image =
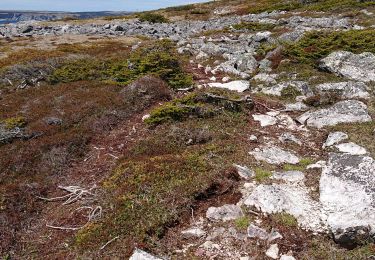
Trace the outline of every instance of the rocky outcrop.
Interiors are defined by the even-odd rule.
[[[363,103],[359,101],[351,100],[348,100],[339,102],[328,108],[321,109],[307,112],[296,119],[301,123],[311,127],[322,128],[326,126],[331,126],[336,125],[340,123],[351,123],[368,122],[372,120],[367,110],[367,106]]]
[[[329,155],[328,165],[323,170],[320,182],[320,200],[324,209],[328,212],[327,224],[332,231],[336,241],[347,246],[352,246],[358,243],[365,237],[371,237],[375,232],[375,162],[373,158],[367,156],[333,153]]]
[[[320,84],[315,87],[321,95],[329,94],[333,94],[337,95],[342,98],[353,99],[355,98],[368,99],[370,98],[370,93],[368,92],[366,84],[362,82],[356,82],[350,81],[350,82],[328,83]]]
[[[365,82],[375,81],[375,55],[369,52],[365,52],[360,54],[355,54],[350,52],[344,51],[338,51],[332,53],[325,58],[321,60],[320,68],[327,70],[340,76],[345,77],[349,79],[354,80]]]

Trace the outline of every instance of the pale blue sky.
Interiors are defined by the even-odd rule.
[[[0,10],[37,10],[60,11],[137,11],[159,9],[157,8],[172,6],[202,2],[206,2],[209,0],[0,0]]]

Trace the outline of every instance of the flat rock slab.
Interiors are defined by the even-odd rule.
[[[335,146],[340,152],[344,153],[348,153],[352,155],[363,155],[367,153],[366,149],[352,142],[348,142],[350,143],[344,143],[336,145]]]
[[[261,161],[266,161],[267,163],[279,165],[278,164],[290,163],[288,164],[298,164],[299,162],[299,158],[294,154],[288,151],[286,151],[278,147],[274,146],[266,147],[268,146],[261,148],[255,148],[252,152],[248,153],[254,156],[256,160]]]
[[[240,217],[244,216],[244,214],[242,211],[241,207],[231,204],[226,204],[226,205],[219,207],[209,207],[206,213],[206,217],[210,220],[215,221],[225,221],[234,220]]]
[[[317,232],[326,230],[323,220],[325,218],[321,211],[321,204],[318,202],[311,199],[307,188],[303,186],[298,186],[291,184],[277,184],[267,185],[261,184],[254,189],[251,194],[244,199],[244,204],[248,206],[253,206],[265,213],[270,214],[285,212],[294,216],[297,220],[299,225],[303,228]]]
[[[344,51],[338,51],[332,53],[325,58],[321,60],[321,68],[325,69],[340,76],[342,76],[353,80],[365,82],[375,81],[375,55],[369,52],[365,52],[361,54],[355,54],[350,52]]]
[[[358,98],[365,99],[369,99],[370,97],[370,93],[368,92],[366,84],[362,82],[356,82],[351,81],[347,82],[331,83],[326,83],[318,85],[315,87],[321,95],[330,94],[335,94],[340,96],[344,98],[351,99]]]
[[[248,89],[249,89],[250,85],[248,81],[244,81],[240,80],[242,81],[234,81],[226,83],[209,83],[208,86],[211,87],[222,88],[230,90],[239,92],[243,92]]]
[[[277,172],[273,173],[272,178],[272,179],[281,180],[292,183],[295,182],[300,182],[304,180],[305,178],[305,176],[303,172],[299,171],[287,171],[283,172]]]
[[[162,260],[162,258],[159,258],[152,255],[144,251],[139,249],[135,249],[132,256],[128,259],[131,260]]]
[[[278,122],[277,118],[273,117],[274,116],[259,114],[254,114],[256,115],[252,115],[254,120],[260,122],[261,127],[264,127],[274,125]]]
[[[339,102],[328,108],[321,109],[307,112],[297,118],[297,121],[308,126],[318,128],[322,128],[326,126],[331,126],[336,125],[340,123],[353,123],[366,122],[373,121],[368,113],[367,106],[362,102],[354,100],[348,100]]]
[[[342,243],[349,243],[355,241],[358,234],[353,229],[361,230],[362,236],[366,229],[369,235],[375,234],[375,162],[373,158],[367,156],[331,153],[327,165],[323,170],[320,182],[320,200],[325,210],[329,212],[327,220],[328,225],[333,232],[335,239]]]
[[[337,131],[338,132],[333,132],[329,134],[327,138],[325,143],[323,144],[322,148],[330,147],[331,146],[340,143],[340,142],[345,140],[348,139],[348,135],[347,134],[343,132]]]

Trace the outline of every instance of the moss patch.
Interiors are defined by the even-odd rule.
[[[287,213],[283,212],[284,213],[279,213],[271,215],[271,219],[278,224],[283,226],[290,227],[298,227],[298,223],[295,217]]]
[[[255,178],[257,182],[262,182],[266,180],[270,177],[272,176],[272,172],[271,171],[260,168],[255,168]]]
[[[3,120],[2,122],[5,126],[7,129],[20,128],[24,127],[27,123],[26,119],[24,117],[20,116],[16,117],[14,117]]]

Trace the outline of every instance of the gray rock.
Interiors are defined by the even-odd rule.
[[[247,180],[255,176],[255,175],[254,171],[253,171],[246,166],[243,166],[235,164],[234,163],[234,167],[238,170],[237,171],[240,176],[241,177]]]
[[[310,197],[308,189],[302,185],[301,186],[288,183],[285,184],[259,185],[248,195],[244,199],[244,204],[251,207],[255,207],[265,213],[270,214],[285,212],[291,214],[297,219],[298,223],[302,228],[318,232],[322,232],[326,230],[325,225],[323,221],[324,217],[321,211],[321,204]]]
[[[266,252],[265,255],[273,259],[277,259],[279,254],[279,249],[277,244],[272,244]]]
[[[152,255],[144,251],[139,249],[135,249],[135,250],[132,255],[129,259],[130,260],[162,260],[162,258],[159,258]]]
[[[271,126],[276,124],[278,119],[273,116],[268,115],[254,114],[256,115],[252,115],[254,121],[259,121],[261,126],[262,127]]]
[[[186,238],[198,238],[202,237],[206,235],[206,232],[200,228],[189,228],[191,229],[184,230],[180,233]]]
[[[31,25],[26,25],[20,28],[20,33],[23,33],[24,34],[32,32],[34,29],[35,28]]]
[[[359,101],[352,100],[348,100],[339,102],[328,108],[321,109],[314,111],[310,111],[305,113],[296,119],[302,124],[306,124],[307,126],[319,128],[336,125],[340,123],[349,123],[368,122],[373,121],[367,111],[367,106],[363,103]]]
[[[305,111],[309,110],[309,107],[305,104],[302,102],[298,102],[294,103],[290,103],[285,105],[285,107],[284,111],[288,112],[301,111]]]
[[[352,142],[348,142],[350,143],[344,143],[336,145],[335,146],[340,152],[344,153],[348,153],[352,155],[363,155],[367,153],[366,149]]]
[[[367,156],[331,153],[327,165],[323,170],[320,182],[320,200],[324,208],[329,212],[327,220],[328,225],[332,231],[334,236],[337,241],[346,245],[358,243],[358,239],[363,236],[373,236],[375,231],[375,162],[373,158]]]
[[[286,163],[293,164],[298,164],[299,162],[299,158],[291,152],[287,151],[275,146],[264,146],[266,147],[258,148],[254,149],[253,151],[248,154],[250,154],[254,156],[256,160],[265,161],[268,163],[277,165]]]
[[[365,52],[361,54],[354,54],[350,52],[344,51],[338,51],[332,53],[325,58],[321,60],[321,68],[325,69],[338,75],[354,80],[365,82],[375,81],[375,55],[369,52]]]
[[[230,81],[232,82],[224,83],[209,83],[208,86],[211,87],[222,88],[239,92],[243,92],[249,88],[249,86],[250,86],[248,81]]]
[[[225,221],[234,220],[244,215],[241,208],[239,206],[231,204],[226,204],[226,205],[219,207],[211,207],[207,210],[206,215],[207,218],[213,221]]]
[[[277,172],[273,173],[272,179],[281,180],[285,181],[286,182],[290,182],[290,183],[303,181],[305,178],[305,176],[303,172],[297,171],[287,171],[283,172]]]
[[[55,117],[46,117],[48,118],[44,118],[44,121],[47,123],[45,124],[52,125],[61,125],[62,123],[62,119]]]
[[[319,92],[321,95],[330,94],[334,93],[335,94],[341,97],[350,99],[357,98],[368,99],[370,98],[370,94],[367,90],[367,86],[362,82],[354,82],[350,81],[350,82],[328,83],[321,84],[316,86],[316,88]]]
[[[345,140],[348,139],[348,135],[345,133],[341,132],[337,131],[339,132],[333,132],[329,134],[326,141],[323,145],[322,147],[323,149],[327,147],[329,147],[335,144],[340,143],[340,142]]]
[[[11,142],[15,139],[23,138],[25,136],[22,129],[18,128],[18,127],[11,129],[10,129],[6,127],[2,124],[0,122],[0,144],[10,143]]]
[[[249,238],[254,238],[263,240],[267,240],[269,237],[269,233],[264,229],[259,227],[252,224],[248,227],[247,232],[247,234]]]
[[[280,141],[284,143],[291,142],[289,143],[294,143],[298,145],[302,145],[302,143],[297,137],[290,133],[286,132],[282,134],[279,138]]]
[[[283,82],[279,84],[274,85],[270,87],[266,87],[259,90],[259,92],[261,92],[268,95],[281,96],[284,89],[290,87],[294,88],[301,93],[306,96],[312,96],[313,94],[307,82],[301,81],[291,81],[287,82]]]

